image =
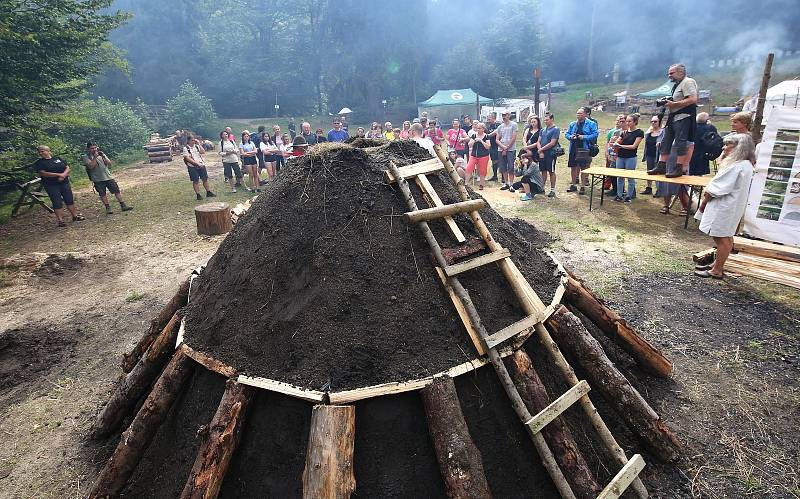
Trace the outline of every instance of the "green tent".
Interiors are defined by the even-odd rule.
[[[656,98],[668,96],[672,95],[672,88],[675,84],[669,80],[660,86],[650,91],[638,94],[638,97],[651,98]]]
[[[425,101],[418,103],[418,112],[427,111],[430,118],[438,117],[441,123],[446,123],[451,121],[455,118],[459,118],[464,114],[476,117],[476,99],[480,105],[493,103],[493,99],[477,95],[473,90],[469,89],[438,90],[435,94]]]

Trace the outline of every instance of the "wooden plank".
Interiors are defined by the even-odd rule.
[[[589,392],[591,388],[585,380],[581,380],[578,384],[575,385],[557,399],[537,414],[529,421],[525,423],[533,434],[540,432],[546,426],[570,407],[582,397]]]
[[[181,346],[183,342],[185,333],[185,317],[181,319],[180,326],[177,334],[175,347],[176,349]]]
[[[435,267],[437,273],[443,285],[447,291],[466,330],[472,341],[475,348],[479,355],[483,356],[487,353],[481,341],[478,333],[474,328],[464,307],[461,301],[451,286],[447,283],[447,279],[444,273],[440,267]]]
[[[772,243],[765,241],[756,240],[735,236],[734,238],[734,250],[741,251],[751,254],[783,260],[795,262],[800,262],[800,248],[792,246]]]
[[[319,403],[323,401],[325,393],[320,391],[304,389],[287,383],[260,377],[251,377],[243,375],[239,375],[237,379],[238,383],[264,389],[275,392],[280,393],[304,400]]]
[[[443,206],[417,210],[405,213],[403,216],[405,223],[419,223],[425,221],[435,220],[462,213],[477,211],[486,207],[486,202],[482,199],[476,199],[474,200],[464,201]]]
[[[800,289],[800,278],[780,274],[780,273],[749,266],[738,263],[735,259],[733,260],[729,257],[725,265],[725,270],[737,273],[788,286],[796,289]]]
[[[615,499],[621,497],[631,483],[637,478],[639,474],[645,467],[645,463],[642,456],[636,453],[596,498],[599,499]]]
[[[425,196],[431,207],[444,206],[444,204],[431,184],[426,175],[422,174],[416,176],[415,179],[418,186]],[[445,217],[443,220],[449,233],[457,242],[462,243],[466,241],[466,238],[452,217]]]
[[[624,170],[613,168],[595,167],[591,167],[581,172],[581,173],[590,175],[607,176],[664,182],[674,184],[701,187],[706,187],[713,177],[709,176],[695,176],[685,175],[675,178],[668,178],[664,175],[649,175],[646,171],[640,170]]]
[[[435,158],[432,159],[406,166],[397,168],[403,178],[409,179],[418,175],[432,173],[440,170],[444,168],[441,162]],[[384,178],[388,183],[392,183],[396,181],[390,171],[386,170],[384,173]]]
[[[521,320],[514,323],[491,335],[486,340],[486,344],[488,348],[493,348],[507,340],[526,330],[531,328],[541,321],[539,314],[528,316]]]
[[[181,345],[180,349],[185,355],[209,370],[227,377],[231,377],[236,375],[236,369],[201,352],[196,351],[184,343]]]
[[[759,256],[749,254],[740,252],[741,253],[729,255],[732,261],[745,265],[783,274],[794,277],[800,277],[800,262],[792,262],[769,257]]]
[[[485,254],[467,261],[445,267],[444,271],[448,278],[480,266],[486,265],[511,256],[510,250],[504,248],[487,254]]]

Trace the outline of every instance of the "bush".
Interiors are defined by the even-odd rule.
[[[141,119],[128,104],[121,102],[112,102],[103,98],[98,98],[89,109],[89,116],[97,125],[90,135],[83,142],[91,141],[98,143],[106,154],[113,158],[126,155],[133,151],[139,151],[149,138],[149,133],[147,127]]]
[[[166,102],[166,127],[160,131],[165,134],[180,129],[190,130],[202,134],[205,138],[215,137],[218,131],[214,128],[217,117],[210,100],[201,93],[199,89],[187,80],[181,87],[177,95]]]

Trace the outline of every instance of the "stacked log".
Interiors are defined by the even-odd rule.
[[[148,143],[144,145],[144,149],[148,152],[149,163],[157,163],[171,161],[173,152],[173,137],[168,137],[163,139],[157,134],[151,134],[151,137]]]

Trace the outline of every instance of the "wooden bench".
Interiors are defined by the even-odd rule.
[[[42,192],[41,178],[37,178],[24,183],[15,183],[15,185],[21,193],[19,198],[12,209],[12,216],[16,216],[23,205],[28,208],[32,207],[36,204],[40,205],[50,213],[54,213],[53,209],[44,202],[43,199],[47,199],[48,195]]]
[[[589,209],[591,212],[593,205],[593,194],[595,185],[599,182],[601,187],[600,205],[603,206],[604,196],[604,191],[602,187],[606,177],[615,177],[662,182],[687,186],[690,189],[689,196],[690,201],[696,187],[702,197],[702,192],[712,178],[707,176],[695,176],[685,175],[675,178],[668,178],[664,175],[651,175],[642,170],[630,170],[613,168],[597,167],[591,167],[581,172],[591,176]],[[688,209],[685,219],[684,228],[687,228],[691,210]]]

